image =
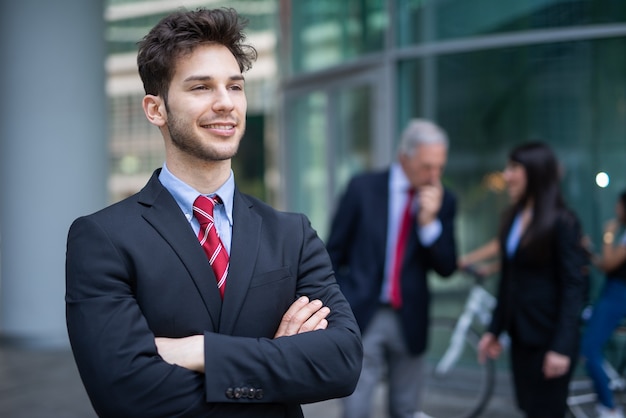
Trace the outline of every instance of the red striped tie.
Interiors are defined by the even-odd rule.
[[[402,306],[401,283],[401,270],[404,258],[405,248],[409,235],[412,222],[411,209],[413,199],[415,192],[414,188],[408,191],[408,196],[399,228],[398,235],[394,257],[390,289],[390,304],[394,309],[398,309]]]
[[[219,196],[209,197],[201,195],[195,201],[193,207],[193,213],[200,224],[200,229],[198,238],[213,270],[216,278],[218,288],[222,297],[224,297],[225,287],[229,264],[229,257],[217,233],[214,222],[213,213],[215,205],[221,203]]]

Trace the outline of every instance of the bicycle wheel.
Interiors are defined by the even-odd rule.
[[[489,402],[493,391],[495,372],[494,362],[490,360],[481,365],[477,360],[477,348],[479,337],[471,328],[463,339],[463,350],[459,358],[446,373],[440,373],[435,370],[438,361],[450,343],[455,324],[454,320],[446,318],[436,318],[431,323],[429,335],[429,350],[426,357],[425,387],[422,402],[422,411],[428,416],[440,418],[470,418],[479,416]]]
[[[570,416],[576,418],[595,418],[598,414],[596,410],[597,396],[592,382],[586,375],[581,366],[570,383],[567,401]],[[621,408],[626,404],[626,380],[622,374],[621,367],[617,370],[613,369],[611,364],[606,370],[610,378],[609,385],[612,391],[615,404]]]
[[[597,416],[597,412],[595,411],[596,397],[595,391],[592,383],[590,379],[581,373],[579,376],[574,376],[569,385],[569,392],[567,402],[570,416],[576,418],[593,418]]]

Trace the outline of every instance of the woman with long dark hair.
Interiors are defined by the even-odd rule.
[[[486,357],[497,358],[502,348],[497,336],[506,330],[511,338],[511,365],[517,403],[527,418],[560,418],[565,416],[569,381],[578,355],[579,321],[585,287],[583,273],[585,262],[581,245],[581,233],[578,218],[566,205],[561,193],[559,165],[551,149],[545,143],[533,142],[519,146],[511,152],[504,173],[511,204],[503,214],[499,236],[501,273],[497,294],[498,302],[489,328],[480,341],[478,354],[482,362]]]
[[[597,411],[600,418],[624,418],[623,411],[616,406],[609,385],[609,379],[602,366],[603,358],[603,348],[615,329],[626,315],[626,234],[623,230],[626,223],[626,189],[620,195],[615,206],[615,217],[604,224],[602,253],[595,258],[594,264],[605,273],[606,279],[598,298],[595,303],[582,342],[582,354],[585,359],[585,365],[588,374],[594,383],[594,387],[598,397]]]

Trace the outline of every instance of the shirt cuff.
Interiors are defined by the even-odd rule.
[[[418,228],[418,232],[420,240],[423,246],[428,247],[432,245],[439,237],[442,231],[442,225],[439,219],[436,220]]]

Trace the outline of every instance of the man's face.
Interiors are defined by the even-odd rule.
[[[182,57],[178,62],[168,91],[166,130],[173,146],[171,151],[182,156],[190,156],[206,161],[217,161],[230,159],[235,155],[245,130],[245,120],[247,105],[244,89],[244,80],[236,60],[230,51],[222,45],[210,44],[197,47],[191,54]]]
[[[400,163],[412,186],[418,189],[423,186],[428,185],[435,185],[439,184],[447,159],[447,147],[443,144],[422,144],[417,147],[415,151],[411,156],[400,155]]]

